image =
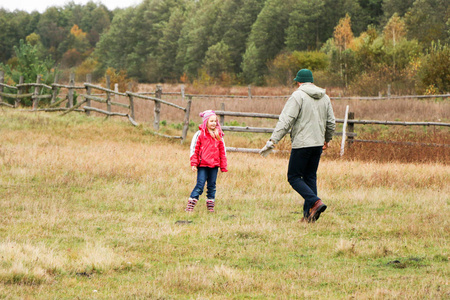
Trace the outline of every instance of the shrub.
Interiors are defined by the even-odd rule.
[[[439,43],[433,43],[430,49],[428,54],[423,57],[418,72],[419,80],[420,78],[419,92],[423,93],[428,87],[433,86],[441,93],[445,93],[450,91],[450,49],[449,45],[442,45],[438,42]]]
[[[124,91],[128,90],[128,85],[133,82],[132,79],[128,78],[127,73],[125,70],[120,70],[118,71],[111,67],[106,70],[106,75],[110,76],[110,84],[109,89],[114,90],[115,83],[116,84],[118,84],[119,91],[125,92]],[[106,78],[107,77],[103,78],[102,83],[106,83]]]
[[[87,59],[81,63],[81,65],[76,68],[75,72],[77,81],[83,81],[86,79],[86,75],[94,73],[98,65],[98,61],[95,60],[95,59],[89,58]],[[95,81],[94,77],[93,80]]]
[[[325,70],[329,64],[327,55],[325,53],[316,51],[295,51],[293,52],[283,52],[280,54],[272,61],[268,65],[269,72],[265,80],[270,84],[277,84],[290,85],[299,69],[307,68],[313,71],[321,70]]]

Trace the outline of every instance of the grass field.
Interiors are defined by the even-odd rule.
[[[195,183],[195,174],[190,170],[188,145],[154,136],[146,126],[133,127],[120,119],[89,118],[76,114],[61,117],[56,114],[34,114],[0,109],[0,299],[449,299],[450,171],[447,164],[429,163],[380,163],[338,159],[333,155],[324,155],[319,168],[319,195],[329,207],[316,224],[300,223],[302,202],[286,181],[287,157],[272,155],[265,159],[257,155],[228,153],[229,172],[218,176],[216,214],[207,213],[203,196],[192,215],[184,212],[188,196]]]

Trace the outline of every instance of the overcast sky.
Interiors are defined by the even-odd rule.
[[[29,12],[36,11],[43,13],[48,7],[55,6],[63,6],[71,1],[69,0],[0,0],[0,7],[8,10],[13,11],[17,9]],[[93,2],[97,3],[101,3],[105,5],[108,9],[113,10],[116,8],[124,8],[137,5],[144,0],[94,0]],[[79,4],[86,4],[90,0],[73,0],[74,3]]]

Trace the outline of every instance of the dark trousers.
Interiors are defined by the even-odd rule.
[[[322,146],[317,147],[310,147],[306,148],[292,149],[291,152],[288,169],[288,181],[294,190],[300,194],[305,199],[303,207],[304,215],[307,218],[309,210],[319,198],[317,195],[317,171],[322,151]]]
[[[197,172],[197,181],[196,185],[190,195],[190,199],[191,198],[199,199],[199,197],[203,192],[204,187],[207,182],[207,199],[215,199],[216,189],[216,182],[218,171],[218,167],[213,168],[205,167],[198,167]]]

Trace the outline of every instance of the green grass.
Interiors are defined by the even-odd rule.
[[[256,155],[228,153],[229,173],[219,174],[216,213],[208,214],[203,196],[192,214],[183,212],[189,195],[195,183],[195,174],[190,170],[188,145],[154,136],[143,126],[135,127],[116,119],[103,120],[74,114],[62,117],[55,114],[37,114],[0,110],[0,280],[0,299],[340,299],[449,299],[449,236],[450,172],[447,165],[425,164],[376,163],[340,160],[325,155],[319,169],[319,194],[329,207],[316,224],[300,223],[302,202],[286,181],[287,157],[272,155],[265,159]]]

